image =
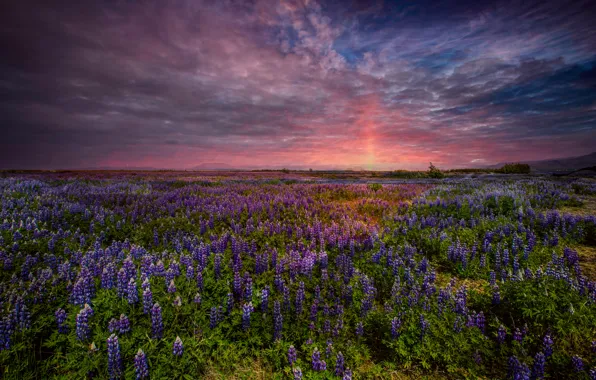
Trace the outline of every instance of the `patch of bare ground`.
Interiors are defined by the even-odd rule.
[[[438,287],[444,287],[448,285],[451,280],[451,278],[455,278],[455,288],[465,285],[468,290],[473,290],[479,293],[483,293],[488,281],[484,279],[477,279],[461,278],[449,273],[437,272],[436,283]]]
[[[582,245],[578,245],[571,248],[576,250],[580,258],[579,262],[583,274],[591,280],[594,281],[596,280],[596,247],[592,246]]]
[[[589,216],[596,215],[596,196],[581,196],[580,198],[583,204],[580,206],[566,206],[561,208],[559,212],[565,213],[569,213],[573,215],[584,216]]]

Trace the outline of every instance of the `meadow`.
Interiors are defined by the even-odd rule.
[[[121,379],[268,378],[291,379],[352,379],[371,378],[596,379],[596,191],[596,182],[585,179],[518,178],[468,179],[385,184],[303,183],[299,177],[288,180],[258,176],[182,178],[171,176],[99,176],[67,173],[63,175],[22,175],[0,179],[0,372],[5,379]]]

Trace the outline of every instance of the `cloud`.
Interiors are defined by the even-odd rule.
[[[0,149],[0,167],[53,168],[119,165],[189,168],[203,162],[222,162],[245,167],[302,165],[306,167],[359,166],[382,169],[428,167],[428,161],[444,166],[465,166],[510,160],[534,159],[588,153],[596,146],[596,99],[595,95],[596,33],[591,24],[596,12],[590,2],[537,2],[528,6],[505,2],[423,2],[396,4],[386,2],[244,1],[209,2],[185,0],[166,2],[143,0],[135,2],[89,2],[73,4],[13,2],[3,16],[0,43],[7,58],[0,65],[0,122],[3,127]]]

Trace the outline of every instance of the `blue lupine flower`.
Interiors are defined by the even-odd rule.
[[[118,338],[114,333],[107,339],[108,353],[108,371],[110,379],[117,379],[122,377],[122,366],[120,352],[120,347],[119,343]]]
[[[146,356],[142,350],[143,349],[139,349],[136,355],[135,354],[134,362],[136,377],[137,380],[140,380],[149,378],[149,371],[148,364]]]
[[[542,352],[538,352],[535,356],[534,361],[534,363],[532,371],[532,378],[535,379],[540,379],[544,378],[544,374],[545,374],[544,370],[546,360],[545,356]]]
[[[183,345],[182,341],[179,336],[177,336],[173,344],[173,355],[179,357],[183,355]]]
[[[345,369],[345,363],[343,355],[341,352],[338,352],[336,359],[336,364],[334,373],[335,375],[340,377],[344,375]]]
[[[326,370],[326,365],[325,361],[321,360],[320,355],[320,353],[316,347],[312,355],[312,366],[314,371],[322,371]]]
[[[572,362],[575,372],[580,372],[584,370],[584,363],[582,358],[577,355],[573,355],[575,356],[572,356]]]
[[[244,304],[242,310],[243,308],[242,322],[243,328],[246,332],[250,326],[250,320],[251,314],[254,310],[252,303],[253,302],[249,302]]]
[[[67,318],[67,314],[66,311],[61,308],[60,308],[55,312],[56,324],[57,322],[58,332],[61,333],[67,333],[68,331],[68,327],[65,323]]]
[[[543,348],[545,357],[548,358],[553,354],[553,341],[550,335],[551,334],[546,334],[543,339]]]
[[[297,359],[297,354],[295,349],[293,345],[291,345],[288,350],[288,361],[291,367],[296,361]]]
[[[163,332],[162,311],[160,305],[157,303],[155,303],[151,310],[152,329],[153,339],[161,339],[163,336]]]

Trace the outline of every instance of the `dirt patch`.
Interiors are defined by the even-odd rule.
[[[563,213],[569,213],[573,215],[584,216],[589,216],[596,215],[596,196],[582,196],[580,198],[583,203],[583,206],[573,207],[568,207],[570,206],[563,207],[559,210]]]
[[[583,274],[591,280],[594,281],[596,280],[596,247],[589,246],[583,245],[579,245],[573,247],[577,252],[580,258],[579,262]]]

